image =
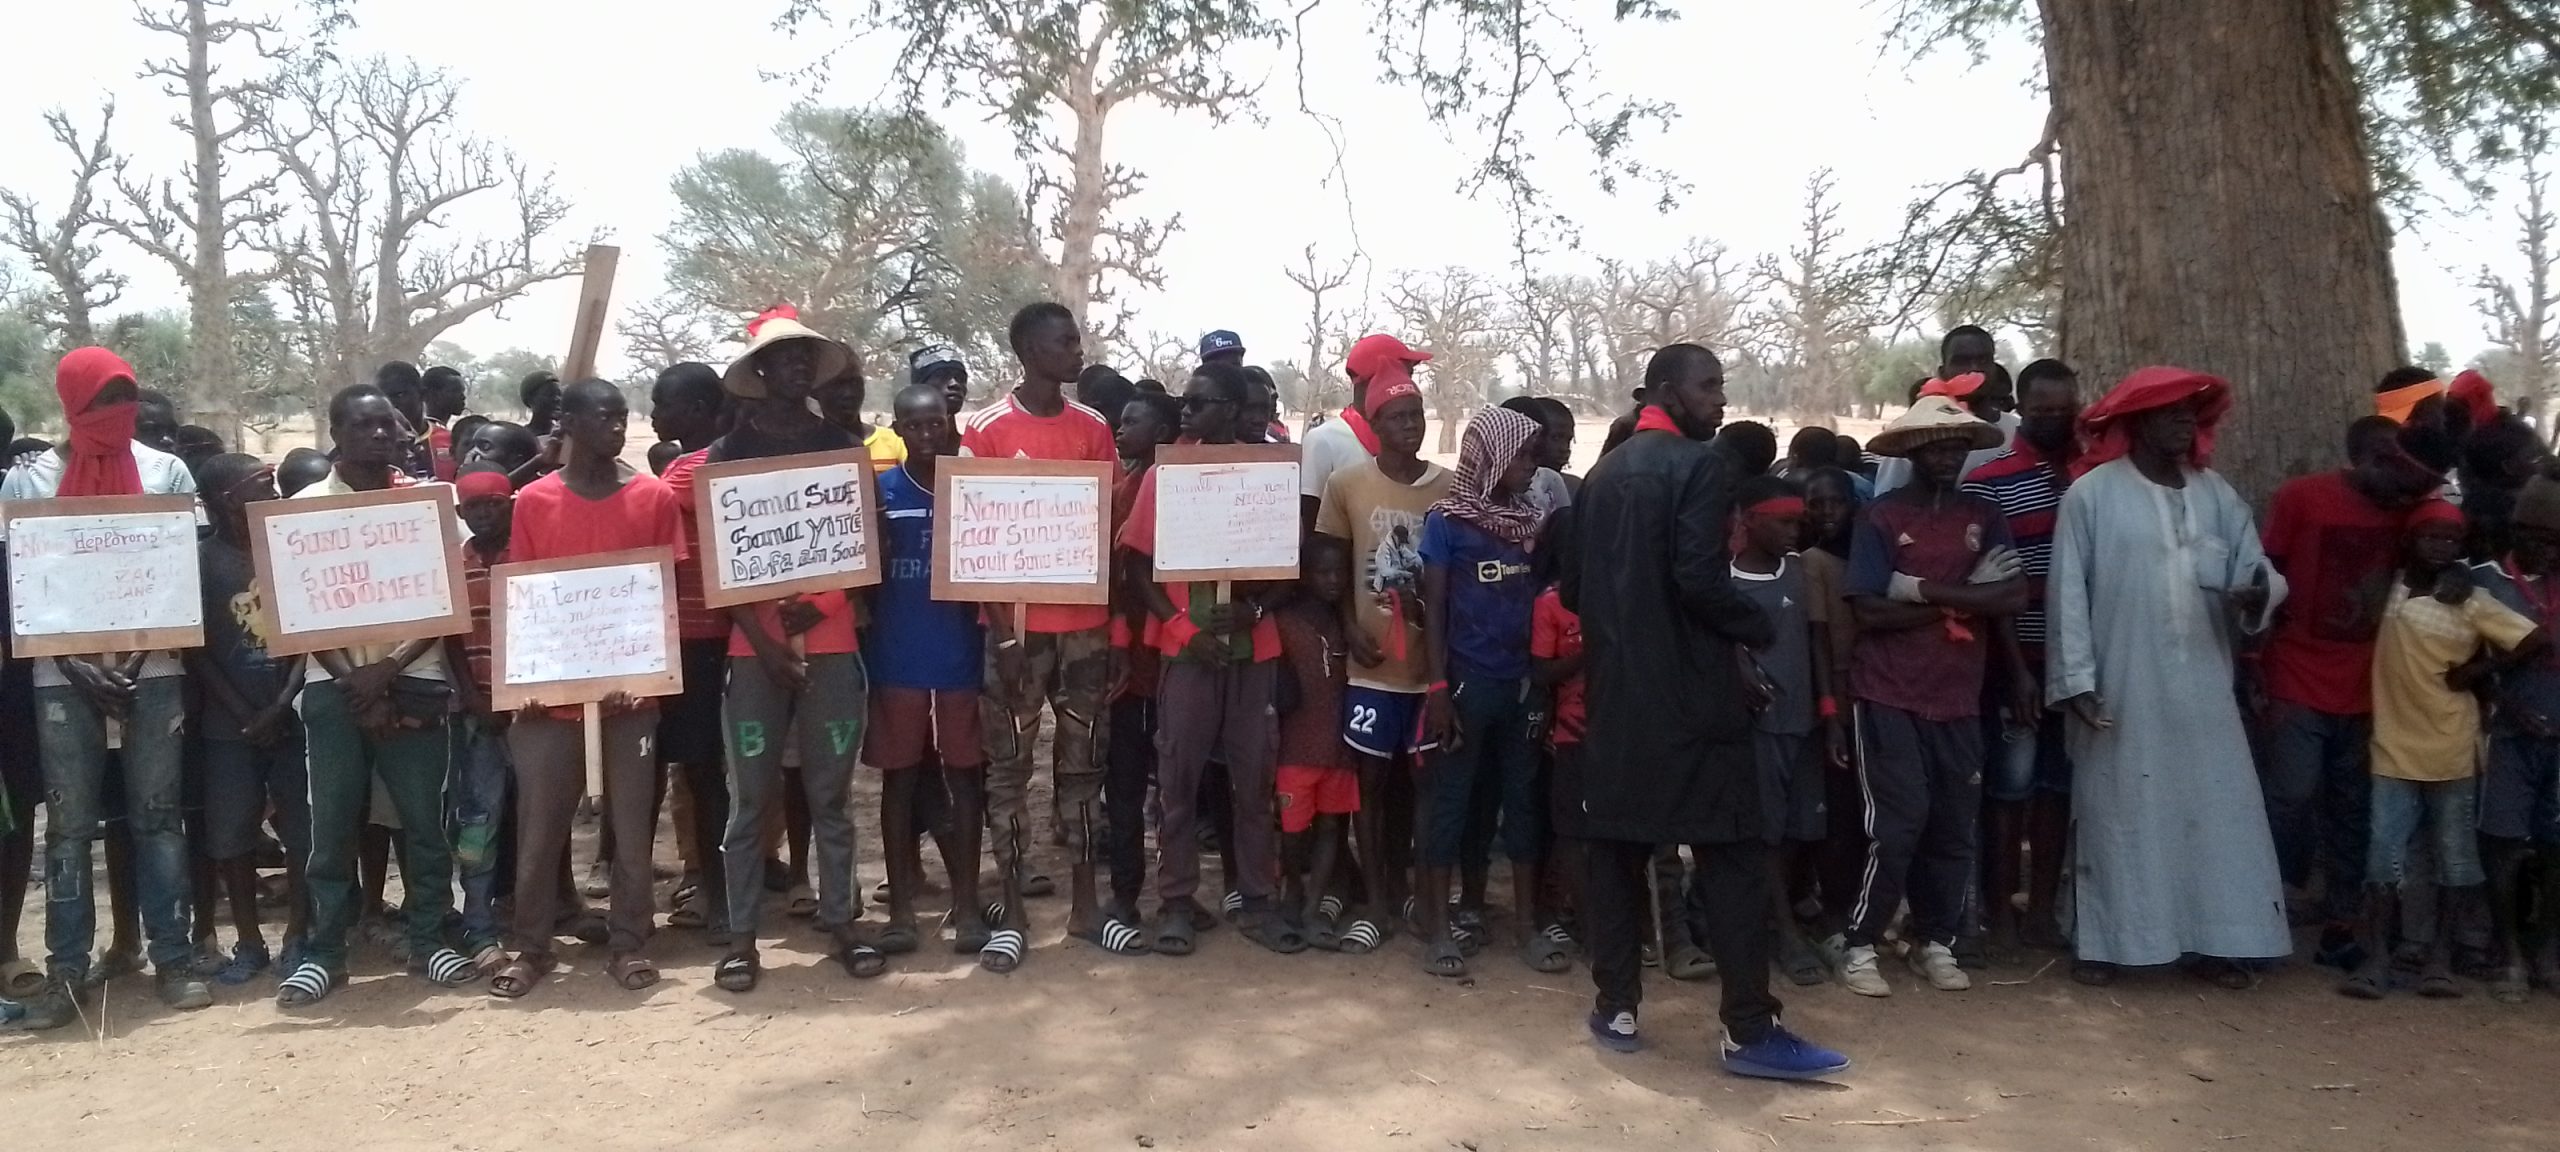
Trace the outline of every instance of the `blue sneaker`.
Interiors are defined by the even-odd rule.
[[[1724,1069],[1734,1075],[1756,1078],[1788,1080],[1819,1079],[1846,1070],[1852,1062],[1843,1055],[1808,1042],[1789,1031],[1780,1023],[1773,1021],[1769,1031],[1760,1041],[1747,1045],[1736,1044],[1728,1034],[1722,1039],[1721,1056]]]
[[[1612,1014],[1594,1012],[1588,1019],[1588,1026],[1595,1041],[1606,1050],[1622,1053],[1635,1053],[1641,1048],[1635,1014],[1629,1010]]]

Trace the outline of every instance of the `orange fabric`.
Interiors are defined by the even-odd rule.
[[[2375,411],[2396,423],[2405,424],[2418,404],[2432,397],[2445,394],[2449,389],[2442,380],[2430,379],[2375,395]]]

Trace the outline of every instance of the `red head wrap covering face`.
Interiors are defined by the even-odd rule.
[[[139,402],[130,397],[119,403],[91,408],[96,397],[116,381],[131,383],[137,379],[130,365],[107,348],[93,346],[73,349],[57,365],[56,387],[69,428],[67,466],[57,494],[63,496],[142,495],[142,487],[133,448]]]
[[[1534,541],[1543,520],[1543,510],[1528,502],[1525,492],[1505,493],[1498,490],[1504,472],[1542,429],[1536,420],[1518,412],[1498,407],[1481,410],[1469,423],[1462,440],[1459,462],[1448,493],[1430,508],[1511,543],[1525,545]],[[1375,399],[1379,385],[1373,379],[1370,396]]]
[[[2217,377],[2172,366],[2153,366],[2135,370],[2105,396],[2082,412],[2079,425],[2086,449],[2073,463],[2072,473],[2076,477],[2130,452],[2135,415],[2198,400],[2196,441],[2189,465],[2200,469],[2209,465],[2217,426],[2231,405],[2229,384]]]
[[[2487,425],[2496,419],[2498,408],[2492,383],[2476,369],[2466,369],[2454,377],[2448,389],[2448,401],[2463,408],[2469,416],[2471,426],[2477,428]]]

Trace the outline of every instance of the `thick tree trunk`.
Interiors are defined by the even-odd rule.
[[[2108,386],[2135,367],[2168,362],[2231,380],[2237,401],[2221,430],[2215,463],[2248,497],[2261,502],[2288,473],[2338,464],[2344,425],[2370,410],[2371,384],[2405,356],[2385,222],[2376,200],[2335,0],[2275,0],[2206,4],[2156,0],[2040,0],[2049,77],[2057,111],[2067,219],[2063,234],[2062,352],[2093,385]]]
[[[189,0],[187,7],[188,30],[187,90],[193,151],[193,237],[195,264],[190,287],[190,379],[181,393],[187,419],[213,428],[227,440],[236,440],[239,430],[234,399],[241,391],[230,304],[232,288],[227,265],[228,219],[223,188],[224,159],[220,131],[216,119],[207,10],[203,0]]]

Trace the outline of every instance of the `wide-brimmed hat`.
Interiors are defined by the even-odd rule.
[[[1922,396],[1907,410],[1870,439],[1865,446],[1866,452],[1884,456],[1901,457],[1926,444],[1946,440],[1962,440],[1970,450],[1998,448],[2006,439],[1998,427],[1980,420],[1953,400],[1943,396]]]
[[[740,398],[761,399],[767,395],[766,385],[756,361],[758,353],[785,340],[810,340],[820,346],[812,385],[835,379],[857,364],[851,349],[816,332],[800,322],[795,308],[785,303],[764,312],[746,325],[749,338],[745,351],[728,366],[721,379],[725,391]]]

